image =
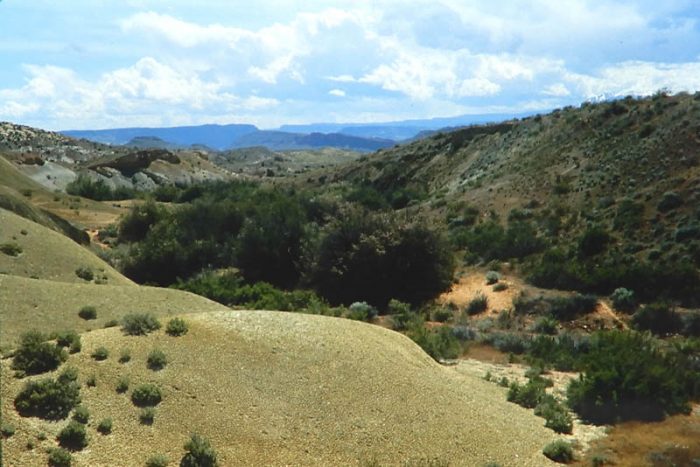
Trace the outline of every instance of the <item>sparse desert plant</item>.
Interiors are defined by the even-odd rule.
[[[47,378],[40,380],[27,382],[14,401],[15,408],[23,416],[34,416],[49,420],[58,420],[66,418],[70,412],[80,401],[79,387],[74,376],[71,372],[65,371],[55,379]]]
[[[4,438],[8,438],[12,437],[15,433],[16,429],[15,429],[14,425],[10,424],[6,422],[2,422],[0,426],[0,435]]]
[[[84,425],[72,419],[57,435],[57,441],[59,442],[60,446],[72,450],[80,450],[87,446],[88,442],[86,430]]]
[[[445,359],[455,359],[461,354],[461,348],[457,339],[452,332],[450,326],[443,326],[436,330],[427,330],[421,322],[413,325],[412,329],[409,329],[407,335],[427,353],[436,360]]]
[[[145,467],[167,467],[169,461],[166,455],[160,454],[155,454],[149,458],[146,462]]]
[[[82,267],[77,268],[75,271],[76,276],[88,282],[93,280],[94,278],[94,274],[91,268],[82,266]]]
[[[105,322],[104,327],[104,328],[108,328],[115,327],[119,325],[119,323],[116,319],[112,319]]]
[[[538,405],[535,408],[535,415],[539,416],[545,419],[545,427],[549,428],[558,433],[569,434],[572,432],[573,426],[573,420],[570,414],[564,405],[559,402],[551,395],[545,395]]]
[[[97,312],[95,307],[93,306],[83,306],[79,311],[78,313],[79,317],[85,320],[93,320],[97,318]]]
[[[12,368],[28,375],[38,374],[56,369],[62,363],[67,359],[67,353],[59,346],[47,341],[47,336],[37,331],[30,331],[22,334],[19,347],[15,352],[13,357]]]
[[[149,354],[147,358],[147,365],[150,370],[157,371],[163,369],[167,364],[167,358],[165,354],[162,350],[158,349],[153,349]]]
[[[572,446],[569,442],[562,440],[557,440],[550,443],[542,450],[544,455],[555,462],[562,463],[570,463],[574,458]]]
[[[139,385],[132,393],[131,398],[133,403],[137,406],[141,407],[156,406],[162,401],[162,394],[159,387],[150,383]]]
[[[97,430],[100,433],[104,435],[110,434],[112,431],[113,426],[113,422],[111,418],[104,418],[98,423]]]
[[[14,257],[19,256],[23,251],[20,245],[16,243],[9,242],[0,244],[0,251],[6,255]]]
[[[486,296],[482,294],[477,294],[468,304],[466,308],[467,314],[472,315],[477,314],[487,310],[488,306],[488,300]]]
[[[79,352],[82,348],[81,339],[79,335],[73,330],[63,331],[58,333],[56,337],[56,342],[58,346],[63,347],[68,347],[71,354]]]
[[[439,307],[432,312],[432,320],[443,323],[449,321],[453,316],[453,312],[451,308],[445,307]]]
[[[91,374],[86,380],[85,383],[87,387],[95,387],[96,385],[96,378],[95,374]]]
[[[186,452],[180,463],[180,467],[214,467],[218,465],[217,456],[216,452],[211,446],[208,440],[202,437],[198,433],[193,433],[184,447]]]
[[[557,297],[547,300],[551,306],[550,314],[555,318],[563,321],[567,321],[575,319],[580,316],[593,311],[597,305],[597,297],[590,295],[575,294],[569,297]]]
[[[72,456],[70,452],[65,449],[61,448],[50,448],[48,452],[48,465],[51,467],[71,467],[72,463]]]
[[[555,318],[546,316],[537,319],[533,325],[532,330],[537,333],[551,335],[557,334],[557,330],[559,323]]]
[[[87,424],[88,421],[90,416],[89,411],[85,406],[79,406],[74,409],[73,417],[72,418],[76,421],[83,424]]]
[[[504,291],[508,289],[508,285],[504,282],[499,282],[495,284],[494,284],[492,288],[493,291],[495,292],[499,292]]]
[[[141,411],[139,415],[139,420],[141,424],[147,425],[151,425],[153,424],[156,411],[154,407],[144,407]]]
[[[626,288],[621,287],[614,290],[610,297],[614,308],[619,311],[632,312],[636,306],[636,300],[634,295],[634,291]]]
[[[347,318],[350,319],[364,321],[369,321],[376,317],[378,313],[377,309],[366,302],[362,301],[357,301],[359,302],[354,302],[348,307],[349,311]]]
[[[100,346],[91,354],[92,358],[98,361],[102,361],[106,360],[109,356],[109,351],[106,347],[102,346]]]
[[[119,362],[120,363],[126,363],[130,361],[131,359],[131,354],[130,350],[126,349],[122,349],[120,353]]]
[[[526,408],[534,408],[541,402],[545,395],[545,386],[532,380],[523,385],[519,384],[516,382],[511,383],[507,396],[507,400]]]
[[[500,280],[500,274],[496,271],[488,271],[486,274],[486,281],[487,285],[492,285],[498,283]]]
[[[118,380],[117,384],[115,388],[116,392],[119,393],[124,393],[129,390],[130,381],[128,376],[121,376]]]
[[[151,332],[153,332],[161,328],[161,325],[157,318],[151,313],[132,313],[126,315],[122,320],[122,329],[125,334],[135,336],[142,335],[146,335]]]
[[[166,326],[166,333],[169,335],[174,337],[181,336],[187,333],[189,328],[186,322],[181,318],[174,318],[169,320]]]

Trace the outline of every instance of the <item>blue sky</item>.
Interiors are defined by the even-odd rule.
[[[693,0],[630,1],[544,0],[480,1],[474,0],[348,1],[100,0],[0,0],[0,119],[50,129],[74,129],[246,122],[268,129],[286,123],[335,122],[369,122],[475,114],[545,110],[593,99],[650,94],[663,87],[674,92],[700,90],[700,2]]]

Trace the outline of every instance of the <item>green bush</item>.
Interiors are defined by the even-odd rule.
[[[552,317],[546,316],[537,319],[533,325],[532,330],[537,333],[551,335],[556,335],[558,331],[559,321]]]
[[[79,387],[74,376],[71,372],[65,371],[55,379],[48,378],[36,381],[28,381],[14,400],[15,409],[23,416],[33,416],[48,420],[58,420],[66,418],[70,412],[80,401]]]
[[[4,243],[0,244],[0,251],[6,255],[15,257],[20,255],[24,251],[19,244],[11,242],[7,242],[9,243]]]
[[[129,377],[127,376],[121,376],[118,380],[115,389],[117,393],[124,393],[128,391],[130,383]]]
[[[663,194],[663,195],[657,206],[658,211],[663,212],[667,212],[676,208],[683,204],[683,200],[679,194],[674,192],[667,192]]]
[[[109,353],[108,349],[103,346],[101,346],[94,350],[94,351],[91,355],[93,359],[98,361],[102,361],[107,359],[109,355]]]
[[[73,450],[80,450],[87,446],[88,442],[86,430],[84,425],[72,419],[57,435],[57,440],[61,447]]]
[[[545,418],[545,427],[549,428],[558,433],[567,434],[571,434],[573,427],[573,420],[567,409],[552,396],[546,395],[538,404],[535,408],[535,415]]]
[[[146,467],[167,467],[169,461],[166,455],[160,454],[155,454],[150,457],[146,462]]]
[[[153,371],[157,371],[163,369],[167,364],[167,358],[165,354],[162,350],[158,349],[153,349],[149,354],[147,358],[147,367]]]
[[[70,452],[62,448],[50,448],[48,452],[48,465],[51,467],[71,467],[72,463],[72,456]]]
[[[666,335],[681,332],[683,325],[680,314],[674,309],[672,305],[664,303],[653,303],[644,306],[632,316],[632,324],[635,329],[643,331],[649,331],[658,335]]]
[[[96,385],[96,376],[93,374],[86,379],[85,383],[87,387],[95,387]]]
[[[86,407],[82,406],[79,406],[74,409],[73,415],[72,419],[76,421],[83,424],[87,424],[88,421],[90,416],[89,411]]]
[[[104,418],[98,423],[97,427],[97,431],[103,435],[106,435],[111,433],[113,428],[113,422],[111,418]]]
[[[127,349],[122,349],[120,353],[119,362],[120,363],[125,364],[123,363],[128,363],[131,359],[131,354],[129,350]]]
[[[499,282],[494,285],[493,286],[492,290],[495,292],[499,292],[504,291],[508,289],[508,285],[507,284],[503,282]]]
[[[545,386],[541,382],[530,380],[527,384],[522,385],[515,382],[511,383],[507,396],[507,400],[526,408],[534,408],[541,402],[545,395]]]
[[[548,458],[555,462],[562,463],[567,463],[572,462],[574,458],[573,451],[571,444],[563,440],[558,440],[548,444],[543,450],[543,454]]]
[[[190,439],[184,446],[186,452],[180,463],[180,467],[214,467],[218,465],[217,456],[216,452],[211,446],[208,440],[193,432]]]
[[[57,333],[56,340],[57,345],[61,347],[68,347],[70,353],[78,353],[82,349],[81,338],[75,331],[71,330]]]
[[[37,331],[28,331],[21,336],[19,348],[14,352],[12,367],[14,369],[23,372],[28,375],[38,374],[54,370],[67,359],[67,353],[60,346],[47,342],[47,336]]]
[[[366,302],[362,301],[363,302],[354,302],[348,307],[349,311],[347,318],[350,319],[364,321],[370,321],[377,316],[378,312],[376,308],[370,305]]]
[[[8,423],[4,422],[0,425],[0,435],[4,438],[8,438],[12,437],[15,433],[16,430],[14,426]]]
[[[610,298],[615,309],[621,311],[630,312],[634,311],[636,305],[636,301],[634,291],[630,290],[626,288],[621,287],[615,289],[611,295]]]
[[[140,335],[146,335],[151,332],[153,332],[161,328],[161,325],[157,318],[151,313],[131,313],[124,316],[122,320],[122,331],[127,335],[139,336]]]
[[[600,227],[589,227],[578,240],[578,251],[580,256],[587,257],[591,257],[602,253],[606,250],[612,239],[606,230]]]
[[[123,187],[119,187],[115,189],[110,188],[102,179],[93,179],[87,175],[79,174],[77,178],[66,185],[66,194],[92,199],[97,201],[116,200],[121,200],[133,198],[135,194],[134,190]]]
[[[132,392],[131,399],[135,406],[143,407],[156,406],[161,402],[162,398],[161,390],[155,384],[147,383],[139,386]]]
[[[450,327],[446,326],[442,326],[436,330],[430,330],[426,329],[421,320],[420,324],[416,323],[406,334],[422,348],[425,352],[436,360],[445,359],[456,359],[461,353],[461,348],[457,339],[452,332]]]
[[[80,310],[78,314],[82,319],[87,320],[93,320],[97,318],[97,312],[95,307],[93,306],[85,306],[80,309]]]
[[[154,407],[144,407],[141,411],[139,415],[139,420],[141,424],[147,425],[151,425],[153,424],[156,411]]]
[[[569,297],[556,297],[548,300],[551,306],[550,312],[554,318],[563,321],[569,321],[577,318],[582,315],[592,312],[597,305],[597,296],[576,294]]]
[[[80,267],[75,270],[75,272],[76,276],[88,282],[93,280],[94,278],[94,274],[92,270],[88,267]]]
[[[118,227],[118,236],[120,241],[127,242],[136,242],[144,239],[153,225],[165,218],[167,214],[164,209],[152,201],[149,201],[141,205],[136,206],[127,214],[121,220]]]
[[[486,281],[487,285],[492,285],[498,283],[500,279],[500,275],[498,272],[494,271],[488,271],[486,274]]]
[[[597,423],[607,423],[627,419],[650,420],[663,419],[665,415],[688,411],[688,400],[693,392],[692,365],[681,355],[662,352],[653,338],[636,332],[610,331],[597,333],[591,338],[589,352],[582,359],[582,373],[577,380],[572,380],[567,389],[568,404],[584,419]]]
[[[488,309],[488,300],[486,296],[480,293],[471,299],[466,308],[466,312],[470,315],[478,314]]]
[[[174,318],[169,320],[166,326],[166,333],[171,336],[178,337],[176,336],[181,336],[187,333],[189,329],[187,323],[183,319],[179,318]]]
[[[689,311],[682,316],[682,320],[683,326],[682,331],[683,335],[690,337],[700,337],[700,311],[696,310],[692,310],[694,311]]]

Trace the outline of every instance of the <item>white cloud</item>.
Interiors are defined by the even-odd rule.
[[[346,96],[346,92],[340,89],[331,89],[328,94],[333,96],[340,97],[344,97]]]
[[[557,97],[565,97],[570,95],[571,93],[567,87],[562,83],[558,83],[547,86],[543,91],[543,94],[550,96]]]

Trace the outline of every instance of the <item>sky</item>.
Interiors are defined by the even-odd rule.
[[[478,114],[534,112],[626,95],[649,95],[661,89],[675,92],[700,90],[700,3],[696,0],[613,1],[607,0],[410,0],[246,1],[235,0],[0,0],[0,120],[54,130],[203,124],[250,123],[266,129],[284,124],[323,122],[378,122]]]

